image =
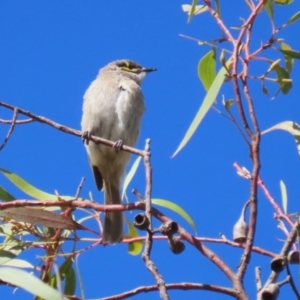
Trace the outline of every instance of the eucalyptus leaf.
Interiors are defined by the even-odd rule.
[[[123,184],[122,199],[124,198],[126,191],[128,186],[135,174],[137,170],[141,160],[141,156],[138,156],[136,160],[134,162],[130,170],[126,176]]]
[[[281,195],[283,208],[285,215],[287,212],[287,205],[288,201],[287,196],[287,192],[286,187],[283,181],[281,179],[280,181],[280,185]]]
[[[133,242],[128,244],[128,253],[134,256],[135,256],[139,255],[142,251],[143,247],[143,242],[139,241],[135,242]],[[128,227],[128,234],[130,238],[133,237],[137,237],[139,236],[138,232],[131,222],[126,218],[126,222]]]
[[[40,297],[46,300],[68,300],[66,297],[53,288],[44,283],[43,281],[33,275],[22,270],[17,268],[7,267],[0,267],[0,279],[3,281],[18,287],[22,288],[32,294]]]
[[[36,199],[43,200],[41,199],[48,200],[58,201],[58,196],[44,192],[38,189],[32,185],[16,174],[7,170],[0,168],[0,172],[8,179],[17,187],[26,194]],[[74,198],[75,197],[65,196],[60,196],[59,198],[66,200],[73,200]]]
[[[280,123],[279,123],[263,131],[262,134],[265,134],[274,130],[280,129],[288,132],[294,136],[297,147],[298,153],[300,156],[300,126],[296,123],[292,121],[285,121]]]
[[[196,231],[196,226],[193,220],[192,219],[185,210],[178,205],[170,201],[162,199],[151,199],[152,203],[159,206],[167,208],[173,211],[178,214],[185,219],[192,228]]]
[[[225,79],[225,74],[227,74],[226,68],[223,66],[218,73],[207,93],[194,119],[188,129],[184,137],[176,150],[172,156],[172,158],[176,156],[188,142],[189,141],[200,124],[202,120],[213,104]]]
[[[299,19],[300,17],[300,11],[299,11],[291,17],[287,22],[286,24],[288,25],[293,23]]]

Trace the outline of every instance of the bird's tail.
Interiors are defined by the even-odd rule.
[[[116,212],[106,212],[105,215],[103,234],[103,243],[109,243],[113,244],[122,241],[123,237],[123,212],[114,211]],[[121,199],[119,191],[120,189],[106,182],[105,183],[105,189],[104,187],[105,195],[105,205],[116,204],[121,204]]]

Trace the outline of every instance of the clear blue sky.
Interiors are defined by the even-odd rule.
[[[232,164],[237,162],[251,170],[252,165],[247,147],[233,125],[211,110],[190,142],[176,158],[171,158],[206,94],[197,76],[197,65],[200,58],[210,49],[178,36],[183,34],[204,40],[220,37],[220,31],[208,14],[195,17],[189,25],[186,14],[182,12],[181,5],[187,3],[176,0],[170,1],[15,1],[0,2],[0,100],[7,102],[76,129],[80,128],[82,101],[83,94],[102,66],[116,59],[129,58],[149,67],[157,67],[159,71],[149,75],[143,85],[147,109],[137,147],[143,149],[145,138],[152,138],[153,197],[168,199],[182,206],[191,216],[196,223],[199,237],[219,237],[220,232],[232,239],[232,229],[249,194],[249,182],[237,176]],[[52,193],[56,190],[63,195],[74,195],[81,178],[87,177],[81,196],[88,198],[88,192],[92,191],[95,199],[102,203],[104,194],[97,192],[81,139],[60,132],[46,125],[35,123],[17,127],[12,137],[0,155],[0,166],[18,174],[42,190]],[[79,263],[83,279],[86,298],[98,298],[111,295],[141,286],[154,284],[154,280],[145,267],[141,257],[128,256],[126,244],[112,247],[97,247],[80,256]],[[262,178],[276,200],[280,203],[279,181],[284,180],[288,190],[288,212],[299,211],[299,197],[300,161],[293,138],[282,130],[263,136],[261,147]],[[186,244],[186,251],[178,256],[171,254],[165,241],[159,241],[154,244],[152,256],[167,283],[180,282],[195,282],[231,286],[227,278],[195,249]],[[294,87],[288,96],[279,95],[273,102],[262,94],[260,84],[256,82],[251,86],[261,130],[283,121],[292,120],[299,123],[300,65],[297,60],[292,74]],[[284,236],[273,217],[274,210],[259,191],[259,209],[258,230],[254,245],[276,252],[280,250]],[[247,17],[249,11],[242,0],[220,1],[227,26],[236,26],[242,24],[238,17]],[[254,254],[245,281],[246,288],[253,300],[255,293],[254,266],[261,266],[263,281],[270,275],[269,258]],[[234,269],[239,265],[242,250],[223,245],[207,244]],[[268,37],[270,26],[265,12],[261,12],[254,34],[253,49]],[[194,292],[170,291],[171,299],[225,299],[225,296],[201,291]],[[288,27],[280,36],[296,50],[300,50],[299,30],[300,22]],[[275,18],[277,25],[281,24],[300,8],[300,3],[296,1],[291,6],[276,7]],[[21,291],[12,294],[12,289],[1,286],[2,299],[32,299],[31,295]],[[144,192],[145,183],[143,166],[129,187]],[[2,176],[0,183],[17,197],[24,200],[25,195],[17,190]],[[195,233],[183,219],[164,209],[166,214],[173,218],[189,231]],[[40,259],[28,250],[20,256],[36,265]],[[234,97],[230,82],[221,90],[226,99]],[[283,286],[280,299],[293,299],[289,286]],[[256,63],[252,69],[254,75],[259,75],[269,66]],[[134,299],[158,299],[158,293],[140,294]],[[0,118],[11,118],[12,113],[0,107]],[[8,127],[0,125],[1,140],[5,135]],[[298,267],[294,267],[293,273],[299,288]],[[270,51],[272,59],[279,57],[276,51]],[[126,215],[132,219],[136,212]],[[129,194],[130,200],[135,201],[135,197]],[[222,109],[220,96],[218,107]]]

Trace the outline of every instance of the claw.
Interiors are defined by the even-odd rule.
[[[82,135],[82,138],[83,144],[89,145],[89,141],[91,136],[91,133],[88,131],[84,131]]]
[[[115,148],[117,152],[120,151],[123,145],[123,141],[122,140],[118,140],[118,142],[117,140],[113,146],[113,148]]]

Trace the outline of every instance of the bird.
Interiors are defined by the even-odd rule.
[[[84,94],[83,109],[81,124],[85,146],[93,173],[96,185],[98,190],[104,190],[104,200],[106,205],[117,204],[121,204],[120,188],[126,167],[130,157],[130,153],[120,150],[123,144],[134,148],[139,134],[142,116],[145,110],[144,97],[141,88],[141,84],[146,74],[158,70],[155,68],[146,68],[131,60],[127,59],[120,59],[112,62],[101,68],[96,78],[90,85]],[[103,244],[114,244],[123,241],[123,227],[124,219],[123,212],[115,211],[105,213],[102,237]],[[114,147],[110,147],[102,144],[97,144],[87,138],[92,135],[97,136],[115,142]]]

